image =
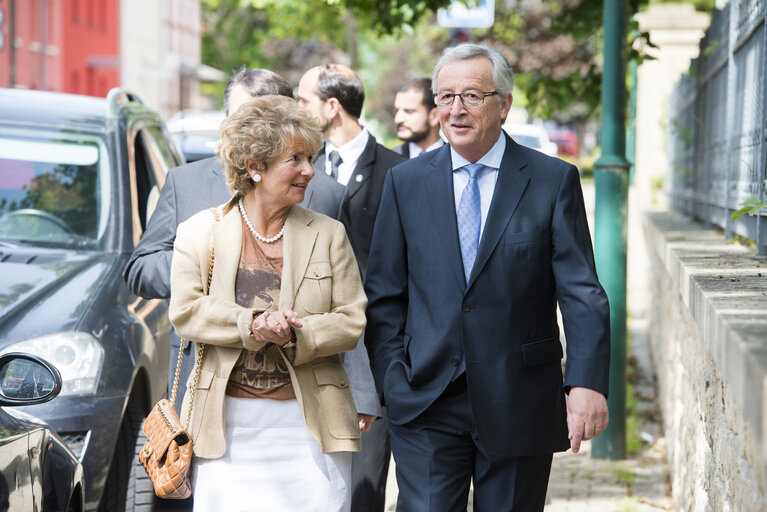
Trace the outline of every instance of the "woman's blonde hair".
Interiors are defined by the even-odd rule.
[[[294,100],[285,96],[265,95],[249,101],[225,119],[220,126],[220,141],[215,150],[223,168],[227,184],[232,192],[240,198],[246,195],[256,186],[248,172],[248,168],[255,168],[262,171],[269,167],[274,159],[282,155],[292,145],[303,142],[305,151],[311,155],[315,155],[323,145],[321,132],[317,120]]]

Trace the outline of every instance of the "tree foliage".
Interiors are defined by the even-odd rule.
[[[241,67],[267,67],[281,73],[295,85],[306,68],[326,62],[342,62],[353,65],[361,75],[367,91],[366,111],[391,128],[391,105],[397,86],[411,77],[428,75],[443,49],[451,43],[451,31],[436,25],[436,10],[449,4],[451,0],[201,0],[203,9],[203,62],[227,72]],[[515,71],[518,97],[524,97],[532,115],[565,123],[580,123],[598,113],[601,87],[604,0],[495,0],[495,24],[491,28],[469,32],[471,40],[492,46],[504,53]],[[633,45],[637,39],[649,45],[648,34],[639,34],[632,16],[649,2],[666,0],[627,0],[627,58],[642,58]],[[687,0],[701,10],[710,9],[715,0]],[[470,6],[479,0],[463,0]]]

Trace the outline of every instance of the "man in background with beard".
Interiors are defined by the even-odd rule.
[[[442,146],[444,142],[439,133],[439,121],[432,93],[432,87],[430,78],[418,78],[409,81],[402,85],[395,96],[394,106],[396,110],[394,119],[397,129],[397,137],[404,143],[392,149],[409,160],[421,154]]]

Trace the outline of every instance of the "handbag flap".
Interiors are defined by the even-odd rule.
[[[189,436],[187,432],[180,423],[178,416],[174,408],[170,404],[167,399],[162,399],[155,406],[145,420],[142,430],[150,443],[156,459],[161,459],[165,456],[172,440],[176,440],[177,444],[183,445],[189,442]]]

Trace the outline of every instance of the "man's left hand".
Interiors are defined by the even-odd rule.
[[[609,419],[606,399],[602,393],[588,388],[580,387],[572,387],[568,396],[567,405],[567,421],[572,451],[577,454],[582,440],[588,440],[601,434],[607,427]]]
[[[377,419],[377,416],[373,415],[358,413],[359,425],[360,431],[362,435],[369,430],[372,426],[373,422]]]

